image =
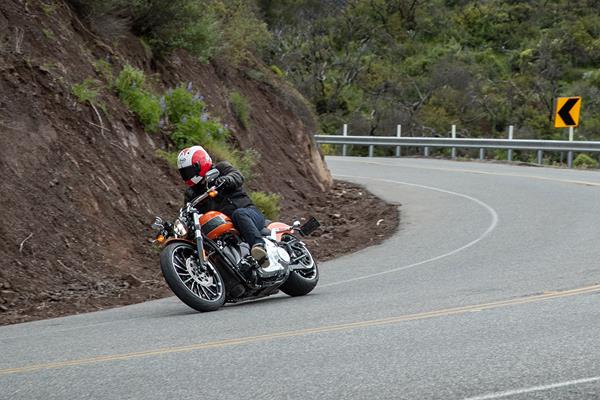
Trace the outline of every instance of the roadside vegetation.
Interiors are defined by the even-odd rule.
[[[598,0],[556,1],[533,0],[526,2],[499,0],[485,2],[466,0],[357,0],[335,1],[295,0],[154,0],[68,0],[78,13],[98,30],[109,26],[113,35],[128,29],[141,37],[155,57],[162,58],[178,48],[185,49],[206,63],[215,58],[244,69],[251,78],[256,70],[244,64],[251,58],[262,58],[277,78],[289,80],[313,105],[319,119],[321,133],[337,133],[346,122],[352,133],[368,135],[393,135],[397,124],[402,124],[404,134],[416,136],[447,136],[452,123],[458,126],[458,137],[506,137],[509,124],[515,126],[515,138],[566,139],[567,131],[553,128],[554,100],[560,96],[582,95],[582,125],[576,132],[576,140],[600,140],[600,4]],[[157,105],[148,98],[134,99],[129,104],[147,108],[137,113],[149,129],[156,129],[151,108]],[[248,127],[247,109],[238,94],[230,93],[232,110],[243,127]],[[524,152],[514,154],[525,162],[532,156]],[[559,154],[551,154],[548,163],[560,162]],[[366,153],[366,149],[352,148],[354,154]]]
[[[550,139],[567,139],[567,130],[553,128],[554,100],[560,96],[583,96],[581,125],[576,131],[576,140],[600,140],[600,4],[597,0],[567,1],[465,1],[445,0],[419,1],[409,0],[335,1],[287,0],[275,1],[263,0],[260,4],[270,29],[278,37],[266,62],[280,66],[285,76],[315,105],[323,133],[338,134],[343,124],[348,123],[352,134],[373,135],[394,135],[398,123],[406,136],[448,136],[452,123],[457,125],[459,137],[505,138],[509,125],[515,125],[515,138]],[[557,153],[549,153],[548,163],[561,162],[561,156]],[[533,156],[526,152],[518,152],[515,159],[526,161]],[[353,154],[366,154],[366,148],[351,149]],[[381,150],[382,154],[391,154],[393,149]]]
[[[202,61],[207,62],[212,58],[218,56],[226,59],[234,65],[241,63],[251,54],[261,53],[271,41],[271,35],[265,22],[258,18],[259,7],[253,1],[231,0],[138,0],[131,1],[121,0],[67,0],[77,13],[94,29],[105,36],[116,36],[130,30],[143,39],[156,57],[164,57],[176,49],[184,49]]]
[[[248,102],[245,97],[238,92],[235,91],[230,94],[229,99],[233,111],[236,118],[242,126],[247,130],[249,126],[250,107]]]
[[[212,117],[206,110],[206,105],[202,96],[194,90],[191,84],[174,88],[161,95],[152,92],[146,83],[146,78],[144,72],[126,64],[117,77],[114,86],[117,93],[124,103],[136,114],[147,130],[154,132],[160,129],[168,134],[174,145],[174,151],[158,150],[157,155],[167,161],[171,166],[176,167],[177,152],[183,148],[195,145],[202,145],[209,153],[214,161],[227,160],[240,170],[247,180],[252,180],[252,169],[258,160],[258,153],[251,150],[238,150],[227,142],[231,131],[217,119]],[[260,192],[250,192],[251,197],[256,200],[256,205],[272,218],[276,218],[279,213],[279,205],[280,199],[279,195]],[[244,104],[247,119],[248,107],[245,100],[240,96]]]

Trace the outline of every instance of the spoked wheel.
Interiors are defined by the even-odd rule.
[[[291,296],[301,296],[310,293],[317,285],[319,277],[317,264],[312,255],[303,243],[299,241],[295,238],[290,236],[290,247],[292,250],[290,267],[295,268],[290,274],[288,278],[280,288],[283,292]]]
[[[168,285],[177,297],[190,307],[202,312],[216,310],[224,304],[225,298],[225,288],[223,280],[215,267],[208,260],[203,268],[195,256],[195,250],[192,245],[185,243],[171,243],[163,249],[160,260],[162,273]]]

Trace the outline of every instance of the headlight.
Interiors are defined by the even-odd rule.
[[[187,236],[187,232],[188,232],[187,228],[183,222],[178,219],[174,222],[173,226],[173,230],[177,237],[183,237]]]

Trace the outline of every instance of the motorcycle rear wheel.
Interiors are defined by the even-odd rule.
[[[287,279],[280,287],[281,291],[290,296],[302,296],[311,292],[316,286],[319,279],[319,275],[317,263],[308,249],[302,244],[298,242],[299,248],[295,250],[295,252],[300,251],[306,256],[297,262],[306,266],[304,268],[291,271]]]
[[[201,312],[207,312],[216,310],[224,304],[226,296],[225,284],[217,269],[207,260],[206,271],[200,271],[194,264],[193,258],[195,251],[194,247],[190,244],[178,242],[169,244],[162,250],[160,258],[161,271],[168,285],[175,295],[183,302],[190,307]]]

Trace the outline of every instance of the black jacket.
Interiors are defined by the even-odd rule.
[[[230,177],[230,183],[222,187],[218,191],[218,196],[214,198],[209,198],[197,205],[197,209],[202,213],[210,211],[219,211],[231,217],[232,214],[235,209],[253,206],[253,203],[242,187],[244,178],[240,171],[235,168],[228,162],[223,161],[218,163],[213,167],[220,171],[220,177],[226,176]],[[206,191],[206,186],[202,181],[201,183],[187,189],[184,197],[186,203],[192,200]]]

